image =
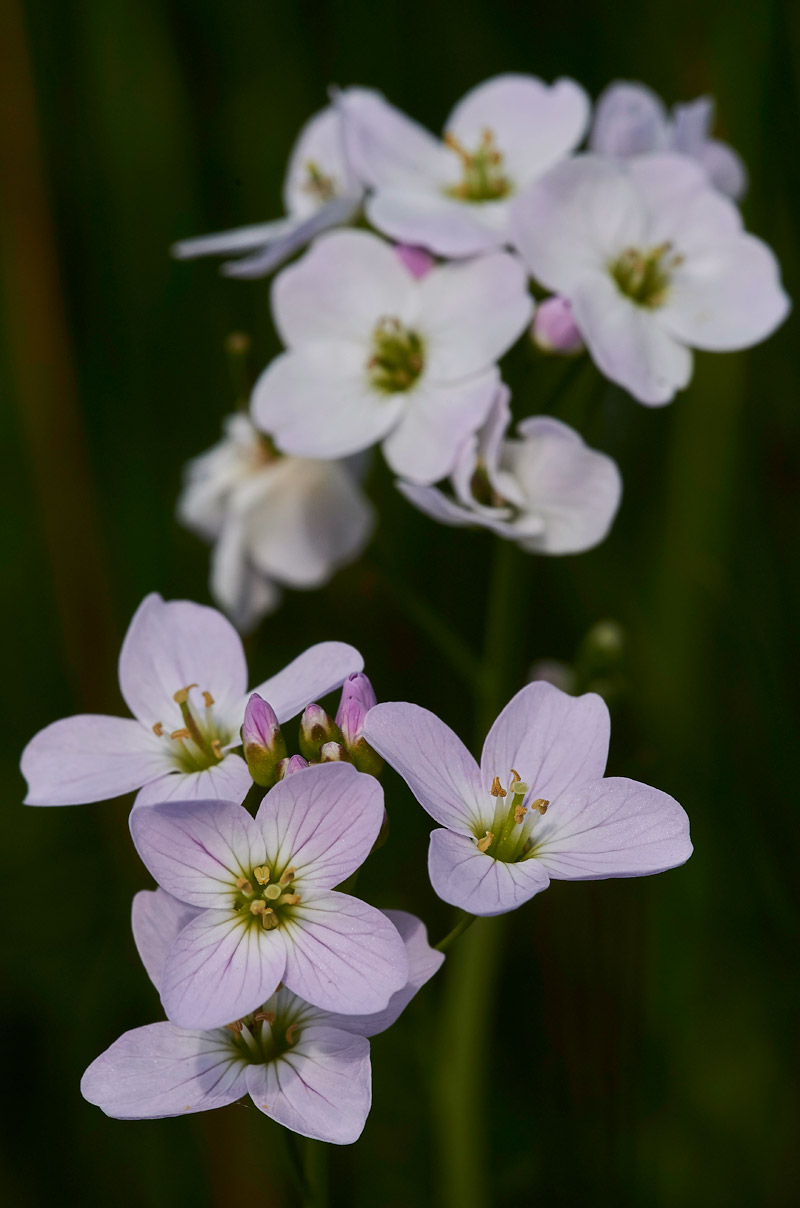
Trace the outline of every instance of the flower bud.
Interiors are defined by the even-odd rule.
[[[531,331],[532,339],[539,349],[547,353],[565,355],[575,355],[583,351],[585,347],[580,333],[574,319],[570,302],[563,296],[553,296],[540,303],[535,313]]]
[[[336,719],[341,732],[345,749],[357,770],[378,777],[382,771],[383,761],[369,745],[363,737],[364,721],[369,711],[377,702],[376,694],[367,676],[361,672],[355,672],[344,682]]]
[[[294,755],[288,758],[284,758],[277,766],[276,770],[277,774],[276,779],[283,779],[287,776],[292,774],[309,766],[307,761],[301,755]]]
[[[424,278],[434,265],[434,259],[428,251],[421,247],[400,243],[395,246],[396,254],[414,278],[419,279]]]
[[[340,729],[319,704],[314,703],[308,705],[301,717],[299,733],[299,744],[302,755],[310,762],[318,762],[320,758],[320,750],[324,744],[343,741]]]
[[[345,749],[340,743],[331,741],[323,744],[320,750],[320,762],[324,763],[328,762],[349,761],[347,753]]]
[[[254,692],[247,702],[241,733],[244,755],[251,775],[255,783],[262,787],[268,788],[277,781],[277,765],[286,757],[287,749],[276,715],[270,704]]]

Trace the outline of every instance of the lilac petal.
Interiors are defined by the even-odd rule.
[[[187,601],[166,602],[154,592],[145,598],[132,619],[120,653],[119,673],[121,693],[132,713],[149,727],[161,722],[167,730],[183,725],[181,714],[173,698],[180,689],[196,683],[201,690],[210,692],[221,715],[245,693],[247,680],[246,664],[240,638],[228,620],[216,610]]]
[[[616,82],[608,86],[598,99],[589,143],[591,150],[605,156],[623,158],[663,149],[668,143],[668,122],[665,108],[661,99],[647,87],[638,83]]]
[[[383,789],[373,777],[360,774],[350,763],[326,763],[303,768],[280,781],[265,797],[256,816],[256,823],[261,829],[268,859],[279,870],[290,864],[295,870],[295,881],[315,889],[330,889],[344,880],[362,864],[377,839],[384,817]]]
[[[438,951],[429,944],[425,926],[419,918],[405,911],[387,910],[386,915],[397,929],[405,945],[409,968],[406,985],[393,994],[385,1010],[368,1015],[329,1015],[326,1020],[333,1026],[364,1036],[373,1036],[388,1029],[397,1019],[422,986],[439,970],[445,958],[443,953]]]
[[[536,862],[543,864],[552,878],[582,880],[627,877],[657,873],[684,863],[692,853],[688,817],[678,802],[664,792],[625,778],[612,777],[577,788],[558,801],[536,825],[533,836]]]
[[[310,895],[292,909],[291,918],[275,934],[283,935],[286,948],[285,983],[290,990],[310,1003],[325,1010],[353,1014],[368,1014],[385,1009],[393,993],[405,985],[408,974],[408,963],[403,942],[395,927],[380,911],[360,900],[338,892],[328,891]]]
[[[221,271],[224,276],[239,279],[253,279],[266,276],[316,236],[335,227],[345,224],[354,219],[361,205],[361,196],[357,192],[333,198],[304,220],[293,220],[279,236],[246,257],[225,263]]]
[[[530,787],[530,797],[554,800],[570,789],[602,777],[607,760],[610,730],[610,721],[607,706],[600,696],[589,693],[576,698],[562,692],[551,684],[539,681],[527,685],[516,694],[494,722],[484,745],[480,766],[487,793],[496,775],[506,789],[512,768]]]
[[[291,232],[296,227],[296,220],[288,217],[263,223],[251,225],[203,236],[192,237],[175,243],[170,249],[171,255],[177,259],[189,259],[208,256],[227,255],[243,252],[249,252],[260,249]]]
[[[21,771],[29,783],[25,803],[31,805],[64,805],[81,804],[113,798],[138,788],[148,781],[162,776],[172,765],[162,743],[136,720],[100,715],[79,715],[54,722],[38,733],[26,746],[21,759]]]
[[[363,670],[363,658],[354,647],[342,642],[329,641],[315,644],[288,664],[284,669],[252,689],[269,702],[282,724],[303,710],[305,706],[339,687],[351,673]],[[242,720],[247,697],[243,697],[241,704]]]
[[[420,189],[411,189],[392,186],[380,189],[368,197],[365,208],[370,222],[378,229],[397,241],[421,246],[441,256],[457,259],[477,255],[497,249],[508,242],[507,229],[509,207],[505,200],[478,204],[464,203],[447,197],[438,183],[432,180],[424,182]],[[445,163],[443,177],[453,166]]]
[[[221,763],[201,771],[188,773],[176,771],[149,783],[140,790],[134,803],[134,808],[172,802],[184,802],[217,800],[238,804],[242,803],[252,785],[252,778],[245,762],[240,756],[228,752]]]
[[[248,876],[253,867],[264,862],[265,850],[260,830],[245,809],[232,803],[215,801],[202,801],[189,803],[168,803],[131,812],[130,829],[139,855],[161,887],[180,900],[202,908],[231,906],[239,877]]]
[[[476,827],[482,831],[485,813],[491,819],[493,812],[476,763],[461,741],[450,728],[430,711],[409,702],[379,703],[365,718],[364,735],[368,742],[403,778],[420,804],[440,824],[467,834],[473,834]]]
[[[480,524],[480,516],[462,504],[451,499],[436,487],[412,483],[398,478],[395,484],[400,493],[411,503],[426,515],[440,523],[454,527],[468,527]]]
[[[736,201],[740,201],[746,192],[749,184],[747,168],[738,153],[726,144],[710,138],[705,144],[698,157],[705,168],[713,185],[722,192]]]
[[[180,932],[199,912],[197,908],[180,901],[158,887],[155,891],[141,890],[134,896],[132,907],[132,927],[134,939],[139,955],[154,986],[160,991],[164,962],[168,951]]]
[[[449,153],[440,141],[428,131],[388,102],[380,94],[359,89],[342,94],[341,100],[348,138],[359,173],[372,185],[381,190],[393,187],[404,189],[424,188],[428,183],[446,179]]]
[[[163,969],[162,1002],[170,1020],[182,1028],[215,1028],[236,1020],[255,1009],[274,993],[283,977],[286,963],[285,948],[278,931],[265,931],[251,924],[251,919],[230,910],[205,910],[182,930],[168,952]]]
[[[301,1135],[335,1144],[350,1144],[357,1140],[363,1129],[371,1104],[371,1072],[368,1040],[326,1026],[313,1025],[303,1028],[297,1043],[276,1061],[262,1065],[249,1065],[246,1075],[247,1089],[256,1107],[278,1123]]]
[[[165,1021],[128,1031],[89,1066],[81,1082],[81,1093],[87,1101],[101,1108],[108,1116],[123,1119],[158,1118],[217,1108],[236,1101],[246,1092],[245,1063],[237,1054],[225,1032],[184,1031]]]
[[[473,914],[483,916],[497,915],[513,910],[547,887],[549,880],[548,873],[539,861],[527,860],[515,863],[505,863],[479,851],[474,840],[447,830],[434,830],[431,834],[428,863],[430,880],[435,891],[442,900]]]

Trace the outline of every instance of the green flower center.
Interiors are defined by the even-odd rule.
[[[419,335],[402,324],[398,318],[384,317],[377,323],[373,333],[372,351],[367,366],[373,386],[381,392],[391,394],[408,390],[415,384],[424,367],[424,344]]]
[[[175,693],[173,698],[180,708],[184,725],[169,733],[159,721],[152,728],[156,735],[167,740],[170,745],[170,754],[180,772],[189,773],[205,770],[221,762],[224,758],[223,747],[231,741],[232,735],[218,724],[214,715],[214,699],[210,692],[203,690],[204,709],[201,713],[193,708],[189,700],[189,693],[198,684],[191,684]]]
[[[669,241],[644,251],[631,247],[622,252],[620,256],[609,264],[609,271],[621,293],[637,305],[652,309],[660,307],[667,297],[672,271],[683,262],[683,256],[672,254],[672,246]]]
[[[299,904],[302,899],[293,884],[295,869],[290,866],[279,872],[264,864],[254,867],[249,874],[240,876],[236,883],[236,892],[232,908],[252,925],[271,931],[284,923],[291,913],[291,908]]]
[[[542,798],[537,798],[524,805],[524,800],[529,791],[529,785],[522,781],[516,771],[512,768],[508,791],[502,786],[499,777],[495,776],[490,791],[496,802],[491,828],[481,834],[476,830],[477,846],[479,850],[505,863],[515,863],[536,855],[532,833],[536,820],[546,812],[550,802]]]
[[[303,1005],[294,1000],[287,1004],[283,992],[279,990],[257,1010],[225,1026],[232,1036],[231,1042],[238,1056],[243,1058],[250,1064],[267,1064],[278,1059],[292,1048],[300,1037],[302,1026],[309,1013]]]
[[[305,165],[306,178],[301,187],[302,191],[321,203],[330,201],[338,194],[335,179],[324,173],[315,161],[307,161]]]
[[[462,179],[458,184],[445,188],[445,194],[457,200],[474,203],[482,203],[500,200],[510,195],[513,190],[511,182],[504,173],[503,156],[496,145],[493,132],[487,128],[482,134],[480,142],[475,151],[469,152],[452,133],[446,134],[444,140],[447,146],[455,152],[462,163]]]

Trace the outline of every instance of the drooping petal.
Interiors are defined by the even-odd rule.
[[[687,815],[677,801],[664,792],[625,778],[612,777],[570,790],[536,825],[533,835],[535,859],[528,861],[543,864],[552,878],[581,880],[626,877],[652,874],[683,864],[692,853]]]
[[[330,1027],[314,1024],[303,1028],[297,1041],[283,1056],[268,1064],[250,1065],[246,1072],[247,1088],[255,1106],[278,1123],[301,1135],[334,1144],[350,1144],[357,1140],[363,1129],[371,1104],[371,1072],[368,1040]]]
[[[252,689],[269,703],[282,724],[298,714],[308,705],[341,686],[346,678],[354,672],[363,670],[364,662],[360,653],[352,646],[341,642],[327,641],[314,644],[277,673]],[[249,694],[241,703],[242,719]]]
[[[99,1107],[110,1117],[122,1119],[144,1119],[174,1116],[221,1107],[234,1102],[246,1093],[245,1064],[231,1044],[231,1038],[223,1031],[185,1031],[165,1021],[128,1031],[89,1066],[81,1082],[81,1093],[87,1101]]]
[[[267,576],[255,568],[250,559],[246,518],[231,513],[226,520],[212,551],[210,562],[210,589],[213,598],[226,613],[240,632],[249,633],[262,617],[278,608],[282,598],[281,589]]]
[[[187,259],[217,255],[229,255],[261,248],[275,239],[284,236],[294,228],[296,224],[290,217],[237,228],[208,235],[189,238],[175,243],[170,250],[172,255],[178,259]]]
[[[179,690],[193,684],[211,693],[221,714],[246,691],[247,671],[241,640],[230,622],[217,610],[188,601],[165,601],[154,592],[145,598],[132,619],[120,652],[119,675],[122,694],[131,712],[149,728],[160,721],[167,730],[180,727],[183,719],[173,696]]]
[[[456,527],[467,527],[481,523],[479,516],[464,505],[452,500],[436,487],[412,483],[402,480],[397,480],[395,486],[409,501],[421,511],[440,523]]]
[[[242,803],[252,785],[252,778],[242,757],[229,752],[220,763],[201,771],[189,772],[174,771],[144,786],[139,792],[134,803],[134,809],[170,802],[184,802],[217,800],[237,804]]]
[[[613,158],[624,158],[666,148],[669,139],[668,121],[665,107],[659,97],[647,87],[638,83],[619,81],[608,86],[598,99],[589,144],[591,151]]]
[[[169,1019],[181,1028],[216,1028],[235,1021],[255,1009],[274,993],[283,977],[286,964],[285,948],[277,930],[266,931],[252,924],[251,917],[228,910],[206,910],[189,922],[174,941],[164,961],[161,994],[163,1004]]]
[[[364,862],[377,838],[384,818],[383,790],[375,778],[359,773],[350,763],[327,763],[313,765],[279,781],[264,798],[256,816],[256,822],[263,834],[268,861],[280,870],[291,864],[299,888],[330,889],[342,882]]]
[[[317,236],[333,228],[347,223],[354,219],[361,205],[361,193],[355,193],[333,198],[303,220],[292,219],[292,226],[269,244],[240,259],[227,262],[221,268],[222,275],[232,278],[250,280],[265,276],[281,265],[296,252],[303,248]]]
[[[540,861],[528,860],[516,863],[505,863],[479,851],[473,839],[440,828],[431,832],[428,865],[431,884],[441,899],[472,914],[487,916],[500,914],[513,910],[547,887],[550,878]]]
[[[364,735],[369,743],[405,781],[420,804],[440,825],[471,835],[476,827],[482,829],[485,817],[490,820],[493,815],[477,764],[457,735],[433,713],[411,702],[380,703],[368,713],[364,726]]]
[[[268,934],[282,936],[286,947],[286,966],[283,978],[287,987],[305,1000],[325,1010],[350,1014],[368,1014],[385,1009],[392,995],[407,983],[408,962],[403,941],[395,928],[382,912],[362,901],[338,892],[328,891],[306,895],[279,930]]]
[[[264,862],[265,854],[263,838],[254,821],[243,807],[232,802],[208,801],[166,803],[132,811],[130,828],[138,853],[158,883],[170,894],[182,901],[203,908],[231,906],[238,878],[249,875],[252,868]]]
[[[516,694],[503,710],[491,728],[484,745],[481,761],[481,772],[487,792],[496,775],[505,789],[513,768],[530,788],[529,799],[542,798],[551,801],[570,790],[602,776],[608,755],[610,721],[607,706],[601,697],[591,692],[575,698],[549,684],[541,681],[527,685]]]
[[[169,949],[182,929],[199,913],[199,909],[182,902],[159,887],[155,890],[141,890],[134,897],[132,907],[132,930],[138,953],[153,984],[160,992],[165,958]]]
[[[165,744],[136,720],[100,715],[78,715],[51,723],[31,739],[22,753],[21,770],[29,785],[25,803],[31,805],[63,805],[82,804],[114,798],[138,788],[149,781],[163,776],[172,766]]]

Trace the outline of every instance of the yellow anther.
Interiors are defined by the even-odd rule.
[[[519,773],[513,768],[511,768],[511,773],[509,786],[509,790],[513,792],[515,787],[516,783],[520,781],[521,777]]]
[[[268,909],[265,902],[260,899],[258,899],[250,904],[250,912],[254,915],[263,915]]]
[[[515,822],[519,824],[523,821],[524,817],[527,812],[527,807],[519,805],[515,808],[514,813]]]
[[[163,734],[164,730],[163,723],[157,721],[152,727],[154,733],[160,738]]]
[[[456,135],[449,131],[444,134],[444,143],[457,154],[465,166],[470,166],[473,156],[466,150],[458,139]]]
[[[502,798],[506,797],[507,793],[505,789],[502,786],[498,776],[495,776],[492,783],[490,791],[493,796]]]
[[[549,800],[538,798],[530,803],[530,808],[537,811],[541,815],[545,814],[550,803]]]
[[[261,916],[262,927],[267,930],[271,930],[277,928],[279,925],[279,921],[273,910],[270,908],[266,908],[264,913]]]
[[[170,733],[170,739],[181,740],[186,739],[191,737],[189,729],[181,728]]]
[[[240,1035],[242,1030],[243,1024],[243,1020],[237,1020],[223,1026],[236,1035]]]
[[[188,695],[191,689],[199,686],[195,683],[194,683],[178,690],[173,697],[174,701],[180,705],[186,703],[188,699]]]
[[[274,1024],[276,1016],[274,1012],[268,1011],[267,1012],[259,1010],[253,1016],[255,1022],[266,1022],[270,1027]]]
[[[270,868],[265,865],[261,866],[258,866],[253,869],[253,874],[259,885],[263,885],[270,881]]]
[[[236,884],[237,889],[244,892],[248,896],[252,895],[253,889],[250,881],[245,877],[243,876],[237,879]]]
[[[294,878],[295,872],[295,868],[291,866],[286,868],[279,880],[279,884],[282,886],[289,885]]]
[[[264,891],[264,897],[271,900],[279,898],[282,892],[280,885],[272,883],[274,884],[268,884]]]
[[[287,1044],[291,1045],[294,1043],[293,1034],[296,1030],[299,1024],[295,1023],[292,1023],[286,1030],[285,1037]]]
[[[493,841],[494,836],[491,832],[487,830],[483,838],[479,839],[477,843],[478,850],[485,853]]]
[[[285,894],[278,900],[277,905],[295,905],[301,902],[301,895],[298,893],[292,893],[288,894]]]
[[[216,739],[211,742],[211,748],[214,755],[220,760],[223,758],[221,745],[221,741],[218,739]]]
[[[213,697],[211,693],[207,691],[203,691],[202,694],[205,704],[206,708],[209,708],[213,706],[215,702]]]

